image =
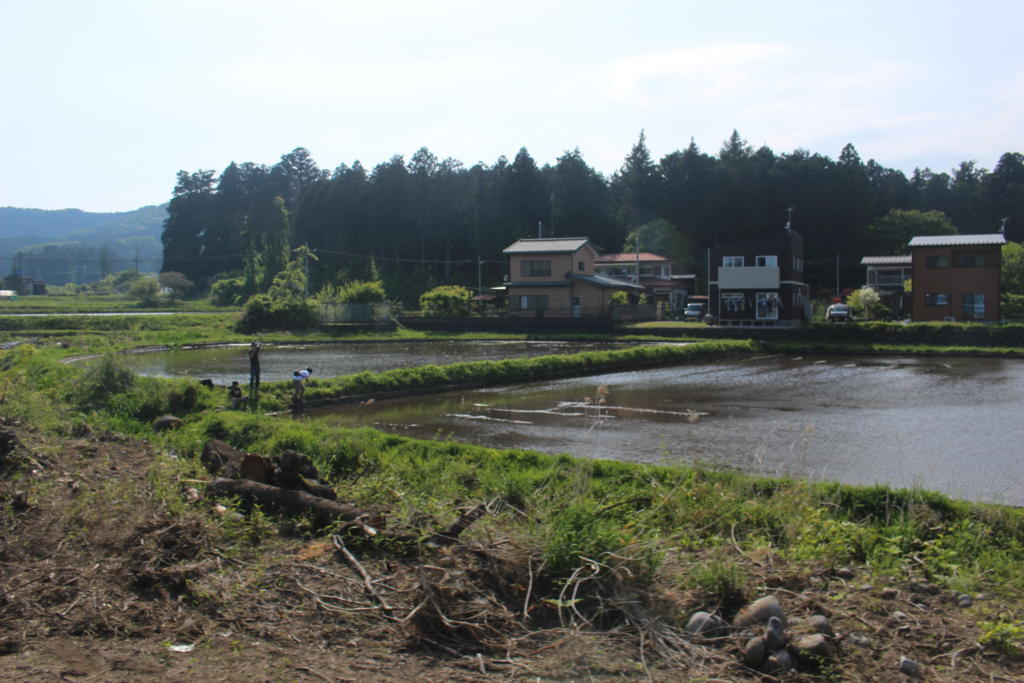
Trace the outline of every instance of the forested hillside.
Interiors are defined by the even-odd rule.
[[[86,283],[101,279],[107,274],[138,267],[142,272],[153,272],[159,269],[162,257],[160,237],[167,214],[166,205],[143,207],[134,211],[113,213],[92,213],[75,210],[49,211],[5,207],[0,210],[0,275],[18,274],[54,285],[62,285],[69,282]]]
[[[296,245],[307,244],[318,259],[310,264],[311,292],[328,283],[380,273],[390,296],[412,300],[430,286],[452,282],[488,286],[500,282],[508,266],[500,251],[521,236],[589,236],[602,251],[620,250],[627,241],[644,249],[668,251],[687,268],[701,273],[705,248],[782,228],[791,212],[793,228],[805,236],[810,280],[834,285],[836,254],[851,285],[861,284],[860,256],[901,248],[906,219],[966,233],[996,232],[1005,217],[1008,240],[1024,238],[1024,154],[1007,152],[990,172],[967,160],[948,173],[917,169],[910,178],[873,160],[864,162],[851,144],[836,159],[802,150],[779,154],[766,147],[754,149],[735,131],[715,156],[693,145],[654,161],[642,135],[610,179],[591,168],[579,150],[567,151],[553,163],[539,166],[524,147],[512,158],[466,166],[454,158],[440,159],[424,147],[407,160],[398,155],[369,169],[357,162],[330,171],[319,168],[307,150],[299,147],[271,166],[232,162],[219,176],[212,170],[179,173],[163,235],[165,271],[179,271],[198,284],[209,284],[223,274],[243,275],[251,288],[265,288]],[[893,209],[926,212],[888,216]]]

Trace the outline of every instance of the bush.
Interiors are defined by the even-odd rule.
[[[328,285],[318,294],[317,299],[322,302],[353,304],[361,304],[382,303],[386,301],[386,294],[382,281],[351,281],[340,287]]]
[[[438,317],[463,317],[469,314],[471,292],[462,286],[439,286],[423,294],[419,299],[420,307],[426,315]]]
[[[129,288],[129,296],[134,299],[139,301],[140,305],[145,307],[150,306],[155,306],[158,302],[159,286],[158,282],[154,279],[146,277],[135,280]]]
[[[1024,321],[1024,294],[1020,294],[1004,293],[1002,300],[1002,317],[1008,320],[1019,322]]]
[[[80,407],[88,409],[97,409],[105,407],[115,395],[126,393],[136,382],[136,375],[112,356],[106,355],[87,371],[81,381],[69,388],[75,400]]]
[[[210,300],[215,305],[222,306],[241,305],[244,301],[247,293],[244,276],[236,277],[219,280],[213,283],[210,290]]]
[[[882,303],[881,298],[877,291],[869,286],[865,285],[850,294],[847,301],[855,317],[865,319],[877,319],[885,317],[888,311],[887,307]]]
[[[251,297],[246,304],[241,319],[236,327],[240,332],[252,332],[262,330],[271,330],[306,329],[316,326],[318,319],[317,311],[309,302],[299,299],[288,299],[281,301],[275,301],[267,294],[258,294]]]

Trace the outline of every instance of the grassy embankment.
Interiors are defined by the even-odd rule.
[[[66,338],[67,349],[20,347],[0,354],[0,414],[31,420],[50,431],[71,434],[84,424],[138,434],[188,458],[163,460],[154,465],[154,487],[173,509],[182,509],[176,481],[203,477],[195,457],[206,440],[218,437],[248,451],[277,454],[288,447],[309,454],[348,500],[362,506],[389,508],[392,526],[426,533],[440,520],[451,520],[453,500],[492,501],[495,511],[478,532],[511,538],[539,562],[537,600],[558,600],[559,587],[584,566],[596,577],[582,589],[580,609],[591,609],[626,581],[639,587],[659,585],[689,591],[704,607],[728,612],[765,589],[765,562],[772,567],[773,585],[801,585],[832,567],[857,564],[875,583],[923,577],[945,590],[998,596],[976,606],[976,636],[994,649],[1012,654],[1024,633],[1024,510],[959,502],[933,492],[768,479],[702,467],[656,467],[402,438],[367,429],[339,430],[314,421],[298,423],[253,413],[221,411],[193,383],[134,377],[107,361],[88,371],[58,363],[58,355],[93,344],[92,336]],[[750,341],[718,341],[686,347],[664,347],[410,369],[316,381],[307,390],[308,399],[456,383],[518,381],[651,364],[671,364],[719,354],[762,350],[766,347]],[[163,333],[141,328],[118,329],[105,344],[111,349],[137,341],[150,343]],[[183,429],[162,436],[149,431],[148,422],[154,415],[169,411],[185,416]],[[269,386],[264,405],[281,405],[288,388]],[[198,328],[174,331],[183,341],[197,341]]]

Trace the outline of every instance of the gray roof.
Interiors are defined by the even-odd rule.
[[[1006,244],[1006,239],[1002,233],[990,234],[946,235],[916,236],[909,241],[909,247],[961,246],[978,246],[999,245]]]
[[[912,256],[908,255],[893,255],[891,256],[866,256],[861,259],[861,265],[872,265],[876,266],[889,265],[893,266],[900,265],[912,265]]]
[[[547,238],[521,239],[504,249],[502,253],[509,254],[552,253],[573,253],[577,251],[590,241],[585,237],[567,237],[565,238]]]
[[[586,275],[571,273],[572,278],[602,287],[621,289],[635,289],[642,290],[645,288],[638,284],[599,275]]]

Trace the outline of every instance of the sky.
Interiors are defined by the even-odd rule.
[[[851,142],[862,158],[910,173],[917,167],[947,172],[964,160],[991,170],[1004,152],[1024,152],[1024,50],[1019,49],[1024,10],[1022,0],[935,0],[617,1],[348,0],[0,0],[0,206],[123,212],[170,200],[177,171],[222,170],[233,161],[272,164],[296,147],[305,147],[323,170],[358,161],[369,167],[426,146],[436,157],[489,165],[525,147],[540,166],[577,147],[590,165],[607,176],[617,171],[642,131],[655,160],[694,143],[715,156],[734,129],[754,147],[767,146],[779,154],[801,149],[835,158]]]

